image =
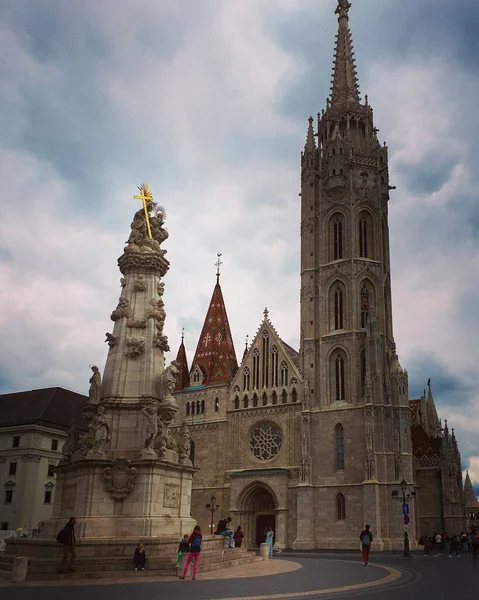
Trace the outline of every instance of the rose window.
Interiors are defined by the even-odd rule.
[[[282,443],[282,436],[279,428],[273,424],[265,423],[253,430],[250,441],[250,447],[251,451],[256,458],[262,460],[271,460],[277,455],[280,450]]]

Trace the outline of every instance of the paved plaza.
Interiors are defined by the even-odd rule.
[[[476,599],[479,579],[479,561],[474,561],[470,555],[449,559],[447,555],[424,557],[420,555],[405,559],[398,555],[372,555],[370,566],[364,567],[358,554],[283,553],[271,561],[254,563],[228,570],[199,574],[196,581],[167,578],[151,578],[140,577],[120,580],[80,581],[36,582],[14,585],[3,582],[1,593],[2,600],[63,600],[66,596],[71,600],[83,600],[86,596],[90,600],[189,600],[193,597],[197,600],[289,600],[300,598],[311,600],[318,598],[361,596],[392,600],[417,600],[425,598],[441,598],[459,597],[463,600]]]

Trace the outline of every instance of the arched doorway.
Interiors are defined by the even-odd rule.
[[[257,547],[265,541],[267,527],[271,527],[276,534],[276,502],[273,494],[269,488],[265,485],[258,483],[248,488],[243,495],[239,517],[242,521],[241,525],[245,535],[245,539],[247,547]]]

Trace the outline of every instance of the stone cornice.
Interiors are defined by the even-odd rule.
[[[121,271],[124,275],[131,272],[152,273],[162,278],[167,272],[169,268],[169,262],[162,256],[156,252],[133,252],[125,252],[118,260],[118,265]]]

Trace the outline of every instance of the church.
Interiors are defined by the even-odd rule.
[[[349,20],[350,2],[339,0],[336,12],[338,20],[331,93],[316,121],[310,116],[301,159],[301,232],[300,347],[298,351],[285,343],[266,309],[255,334],[238,364],[218,275],[193,360],[189,366],[183,342],[176,357],[180,372],[175,395],[180,406],[175,425],[188,424],[192,437],[191,457],[196,468],[192,491],[192,515],[206,531],[212,518],[206,507],[213,495],[222,515],[230,515],[234,524],[243,526],[247,546],[255,546],[263,540],[265,526],[274,527],[276,549],[355,548],[365,523],[371,524],[377,550],[399,549],[403,546],[404,522],[402,507],[393,494],[401,481],[406,482],[408,495],[415,496],[415,489],[407,372],[400,366],[393,333],[388,219],[389,183],[387,146],[380,143],[367,96],[360,98]],[[408,528],[410,539],[416,539],[416,499],[412,498]]]

